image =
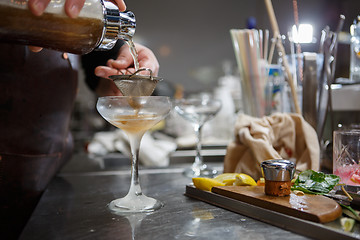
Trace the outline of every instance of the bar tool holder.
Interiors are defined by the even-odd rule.
[[[294,176],[296,164],[292,161],[279,159],[272,160],[267,160],[261,163],[261,167],[263,175],[265,179],[265,194],[275,196],[285,196],[290,195],[291,187],[291,181]]]

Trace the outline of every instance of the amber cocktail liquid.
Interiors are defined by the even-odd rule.
[[[137,134],[146,131],[155,125],[159,122],[159,117],[161,120],[161,116],[158,116],[154,114],[149,115],[135,114],[133,115],[123,115],[117,116],[113,119],[109,119],[108,121],[113,125],[121,129],[127,133],[128,134]]]

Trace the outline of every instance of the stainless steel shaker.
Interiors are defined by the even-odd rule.
[[[108,50],[112,48],[118,39],[123,39],[127,40],[131,39],[134,34],[136,26],[135,16],[131,11],[120,12],[115,4],[109,1],[97,0],[86,0],[83,8],[77,18],[69,18],[65,13],[64,8],[65,0],[51,0],[44,13],[40,16],[34,16],[28,8],[27,0],[7,0],[0,2],[0,13],[1,17],[0,26],[0,41],[8,42],[18,44],[32,45],[77,54],[85,54],[95,49],[100,50]]]

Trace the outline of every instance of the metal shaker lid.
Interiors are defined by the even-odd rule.
[[[113,48],[116,43],[118,39],[128,40],[132,38],[135,32],[136,27],[136,23],[135,16],[131,11],[120,12],[117,6],[113,3],[109,1],[101,1],[103,5],[104,23],[103,36],[97,50],[109,50]]]
[[[274,159],[272,160],[268,160],[264,161],[261,163],[261,167],[265,180],[274,181],[291,181],[294,176],[294,175],[296,168],[296,164],[293,162],[288,160],[278,159]]]

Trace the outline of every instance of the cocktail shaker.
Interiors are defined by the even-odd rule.
[[[0,13],[1,17],[0,26],[0,40],[11,43],[37,46],[76,54],[85,54],[95,50],[108,50],[112,48],[118,39],[130,40],[134,34],[136,26],[135,16],[131,11],[120,12],[116,5],[109,1],[97,0],[86,0],[84,5],[77,18],[71,18],[66,15],[64,9],[65,0],[51,0],[44,13],[40,16],[33,15],[28,8],[27,0],[7,0],[0,2]]]

